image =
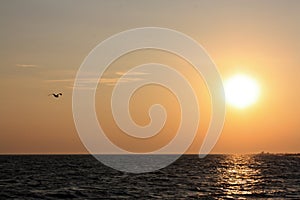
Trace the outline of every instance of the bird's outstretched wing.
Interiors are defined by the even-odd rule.
[[[59,96],[62,96],[62,93],[56,93],[58,94],[53,93],[48,95],[49,96],[51,96],[51,95],[56,98],[59,98]]]

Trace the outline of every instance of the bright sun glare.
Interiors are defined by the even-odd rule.
[[[256,102],[259,96],[260,90],[259,86],[255,80],[248,76],[240,74],[230,77],[227,81],[226,80],[224,85],[226,100],[226,102],[235,107],[240,108],[245,108],[251,105]]]

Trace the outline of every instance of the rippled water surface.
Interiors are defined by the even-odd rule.
[[[188,155],[184,156],[168,167],[155,172],[143,174],[130,174],[116,171],[105,166],[100,163],[91,156],[84,155],[28,156],[0,156],[0,199],[15,198],[38,199],[78,198],[83,199],[93,198],[100,199],[116,198],[141,199],[155,198],[168,199],[186,199],[190,198],[201,199],[252,199],[263,198],[267,199],[272,198],[285,199],[289,198],[296,199],[300,199],[300,155],[272,155],[264,154],[262,155],[210,155],[203,159],[199,159],[196,155]]]

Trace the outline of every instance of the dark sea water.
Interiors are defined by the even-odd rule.
[[[119,198],[130,199],[250,199],[262,198],[267,199],[300,199],[300,155],[276,155],[262,154],[260,155],[210,155],[203,159],[199,159],[197,155],[185,155],[168,167],[158,171],[144,174],[132,174],[120,172],[109,168],[98,162],[94,157],[86,155],[66,155],[16,156],[0,156],[0,199],[6,199],[10,198],[21,199],[70,199],[74,198],[81,199],[115,199]]]

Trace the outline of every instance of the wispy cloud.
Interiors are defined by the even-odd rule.
[[[121,79],[117,78],[101,78],[100,81],[100,83],[105,83],[103,84],[108,83],[108,84],[117,83],[119,81],[123,82],[138,81],[143,79],[137,78],[125,78]],[[73,82],[76,80],[74,79],[52,79],[50,80],[44,80],[47,82],[57,82],[55,83],[62,82]],[[98,79],[80,79],[79,81],[82,83],[93,83],[98,82]]]
[[[47,80],[44,81],[48,82],[58,83],[61,82],[72,82],[75,80],[73,79],[51,79]]]
[[[126,83],[134,81],[139,81],[143,79],[139,78],[125,78],[121,79],[117,78],[101,78],[100,81],[100,83],[105,85],[108,86],[112,86],[116,85],[117,82],[122,83]],[[98,79],[87,78],[85,79],[81,79],[80,78],[79,83],[76,87],[76,88],[83,89],[90,89],[93,87],[90,85],[93,85],[99,81]],[[74,88],[73,84],[75,80],[76,79],[52,79],[50,80],[45,80],[46,82],[57,83],[64,83],[68,84],[67,88]],[[71,87],[69,86],[72,85]]]
[[[103,83],[108,86],[114,86],[118,83],[116,82],[121,83],[127,83],[137,81],[143,80],[140,78],[121,78],[123,79],[115,78],[102,78],[100,82],[101,83]]]
[[[25,68],[37,68],[38,66],[37,65],[29,64],[16,64],[16,67]]]
[[[150,73],[142,72],[129,72],[131,73],[126,75],[129,76],[136,76],[143,75],[147,75]],[[122,76],[126,74],[126,72],[123,72],[119,71],[114,74]]]
[[[140,81],[144,79],[143,75],[147,75],[149,73],[141,72],[131,72],[127,75],[126,72],[118,71],[108,75],[111,77],[102,77],[100,80],[93,75],[86,74],[86,78],[82,78],[78,81],[76,86],[73,85],[75,80],[75,78],[57,79],[49,79],[44,81],[50,83],[65,84],[67,89],[68,88],[72,89],[75,87],[79,89],[91,89],[94,87],[95,83],[100,83],[106,86],[114,86],[118,83],[127,83],[136,81]]]

